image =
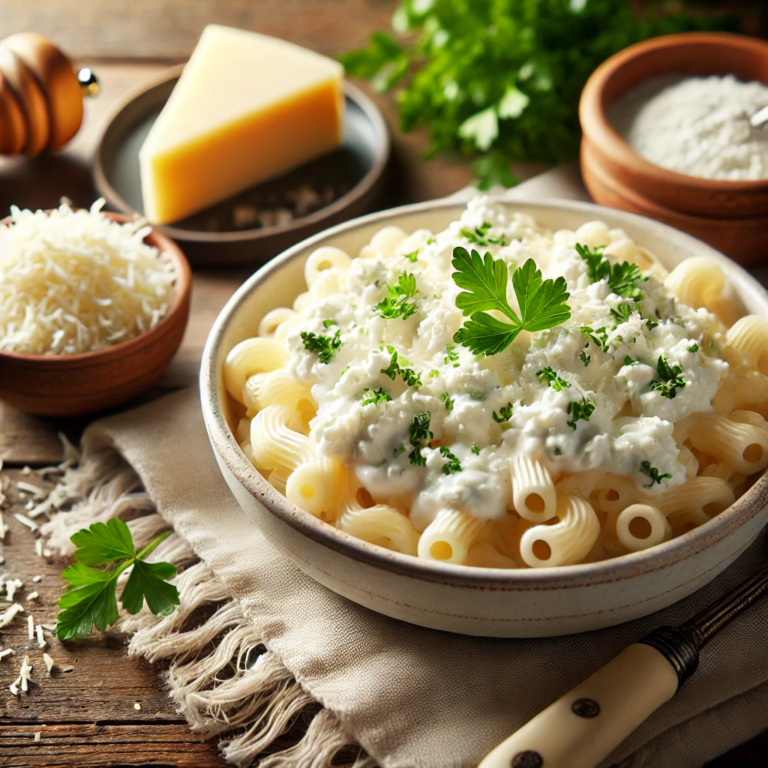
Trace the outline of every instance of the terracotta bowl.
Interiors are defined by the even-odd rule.
[[[670,74],[700,76],[734,74],[740,80],[768,82],[768,42],[753,38],[725,33],[685,33],[656,38],[630,47],[610,58],[593,73],[583,91],[580,104],[580,118],[583,134],[581,149],[581,167],[586,186],[595,201],[601,204],[643,214],[672,225],[704,240],[741,263],[752,263],[768,256],[768,179],[753,181],[726,181],[703,179],[685,175],[660,167],[638,155],[610,124],[607,114],[611,104],[645,79]]]
[[[437,232],[459,217],[465,205],[456,202],[436,201],[373,214],[332,228],[294,246],[255,273],[233,296],[216,321],[205,347],[201,371],[201,394],[204,419],[220,470],[238,501],[264,533],[297,567],[330,589],[370,609],[417,625],[468,634],[504,637],[555,636],[606,627],[647,615],[686,597],[713,579],[748,547],[768,520],[768,477],[762,477],[734,505],[698,529],[650,549],[604,562],[557,568],[505,570],[486,569],[421,560],[374,546],[344,533],[294,506],[265,480],[244,455],[231,431],[231,405],[223,384],[222,367],[227,353],[240,341],[256,334],[260,319],[273,308],[290,305],[305,286],[303,269],[307,256],[319,246],[336,246],[355,255],[381,227],[396,225],[408,232],[425,227]],[[671,268],[687,257],[707,254],[719,259],[748,311],[768,315],[768,295],[753,277],[701,241],[651,220],[617,210],[576,202],[523,203],[516,201],[507,205],[529,214],[546,227],[575,229],[586,221],[601,219],[610,227],[620,227]]]
[[[47,416],[73,416],[94,413],[122,404],[149,388],[164,372],[181,343],[188,319],[191,288],[191,271],[185,256],[174,242],[153,230],[144,241],[160,249],[171,259],[177,276],[174,295],[168,312],[155,327],[125,342],[94,352],[66,355],[31,355],[0,352],[0,400],[24,411]],[[131,216],[104,212],[105,216],[119,222],[131,221]],[[10,219],[4,219],[0,225],[7,224]]]

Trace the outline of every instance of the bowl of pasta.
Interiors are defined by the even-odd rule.
[[[694,592],[721,572],[757,537],[768,516],[768,304],[764,290],[748,273],[704,243],[665,225],[622,211],[569,201],[526,203],[482,196],[467,203],[437,201],[376,213],[332,228],[291,248],[258,271],[236,292],[219,317],[206,344],[201,373],[202,409],[216,459],[237,500],[271,541],[303,571],[332,590],[377,612],[423,626],[468,634],[508,637],[552,636],[609,626],[652,613]]]

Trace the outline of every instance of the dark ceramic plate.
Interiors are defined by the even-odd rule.
[[[378,109],[359,89],[345,82],[346,106],[342,146],[333,153],[309,163],[283,176],[261,184],[179,222],[155,228],[178,242],[193,265],[212,265],[262,263],[293,244],[316,232],[365,212],[380,187],[390,148],[386,125]],[[130,95],[114,109],[96,148],[94,175],[96,187],[112,209],[128,214],[143,214],[138,154],[141,145],[179,78],[181,67],[177,67]]]

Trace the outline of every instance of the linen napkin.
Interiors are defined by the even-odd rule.
[[[220,475],[205,432],[196,390],[184,390],[132,411],[95,422],[86,433],[85,444],[113,447],[137,473],[157,510],[211,570],[221,599],[233,597],[259,638],[303,689],[302,705],[313,699],[336,716],[345,735],[358,742],[382,768],[468,768],[477,764],[487,752],[551,702],[655,627],[680,623],[754,571],[766,558],[764,535],[720,577],[694,595],[657,614],[621,626],[584,634],[549,639],[515,640],[477,638],[424,629],[373,613],[327,590],[300,572],[265,539],[249,516],[238,505]],[[763,600],[719,634],[704,651],[698,671],[673,698],[642,725],[602,765],[626,768],[694,768],[768,728],[768,600]],[[584,197],[577,178],[567,170],[519,187],[514,194],[543,194],[557,186],[559,196]],[[330,766],[329,755],[286,753],[281,766]]]

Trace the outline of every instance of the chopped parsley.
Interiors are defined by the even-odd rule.
[[[586,352],[582,351],[579,356],[581,360],[585,367],[589,366],[591,360],[591,356],[587,355]]]
[[[394,448],[394,456],[397,457],[401,455],[405,452],[406,449],[404,444],[400,444],[395,450]]]
[[[391,347],[387,347],[391,354],[391,358],[389,366],[385,369],[381,369],[381,374],[382,372],[394,381],[398,373],[407,385],[419,389],[422,385],[420,375],[410,368],[400,366],[398,359],[398,353]]]
[[[507,405],[501,408],[498,415],[494,409],[492,416],[495,422],[500,424],[507,423],[511,417],[513,410],[513,406],[510,401]]]
[[[591,342],[595,344],[598,348],[605,352],[607,348],[607,330],[603,327],[595,330],[591,327],[583,324],[580,328],[580,333],[588,339],[588,343]]]
[[[444,358],[444,364],[451,364],[455,368],[460,367],[458,352],[455,351],[456,349],[455,345],[446,345],[446,355]]]
[[[301,338],[305,348],[309,351],[317,354],[320,363],[327,364],[332,361],[342,344],[340,336],[340,330],[337,330],[334,336],[323,336],[308,332],[301,332]]]
[[[440,446],[439,449],[440,454],[448,460],[443,466],[442,469],[443,474],[450,475],[462,471],[462,467],[458,458],[451,452],[447,446]]]
[[[415,263],[418,257],[419,251],[417,250],[407,254],[404,254],[404,258],[408,259],[410,262]]]
[[[624,359],[623,364],[626,366],[632,366],[640,364],[640,360],[634,360],[628,355],[626,355]]]
[[[485,220],[481,225],[473,229],[463,228],[460,231],[461,236],[467,239],[471,243],[479,246],[496,245],[506,246],[509,242],[502,236],[497,238],[489,237],[488,232],[492,225]]]
[[[363,406],[370,404],[374,404],[377,405],[385,402],[392,401],[392,398],[386,390],[379,386],[376,390],[366,390],[363,395],[364,398],[361,404]]]
[[[562,452],[561,448],[557,447],[555,447],[553,451],[554,456],[562,456]]]
[[[451,411],[454,409],[454,401],[448,393],[445,393],[440,396],[441,401],[444,403],[446,410]]]
[[[652,467],[649,461],[642,461],[640,467],[640,472],[648,476],[651,482],[646,487],[650,488],[655,484],[660,484],[665,479],[671,479],[672,475],[668,473],[660,474],[658,468]]]
[[[546,382],[548,386],[559,392],[566,388],[571,388],[571,383],[559,376],[552,368],[548,366],[536,373],[537,378],[542,382]]]
[[[424,466],[427,462],[420,449],[433,438],[433,434],[429,429],[431,418],[430,412],[426,411],[420,413],[415,416],[409,428],[409,439],[410,443],[413,448],[408,457],[411,464],[419,466]]]
[[[416,307],[415,301],[410,301],[418,293],[415,275],[404,272],[398,277],[398,283],[394,286],[387,286],[386,296],[375,306],[380,315],[388,319],[406,319],[415,313]]]
[[[611,314],[616,321],[617,325],[619,324],[626,323],[629,319],[633,311],[632,307],[628,302],[623,302],[610,310]]]
[[[332,326],[337,325],[339,325],[337,321],[333,319],[327,319],[323,321],[323,325],[326,329]]]
[[[568,406],[567,413],[571,417],[566,423],[574,430],[576,430],[576,422],[580,420],[589,421],[591,416],[595,409],[595,403],[583,397],[580,401],[571,401]]]
[[[439,376],[440,375],[438,370],[437,369],[433,369],[428,373],[429,378],[434,378]]]
[[[435,243],[436,241],[437,240],[433,237],[428,237],[425,242],[426,242],[426,245],[430,245]]]
[[[476,390],[471,390],[467,393],[471,400],[480,402],[485,400],[485,395],[482,391]]]
[[[682,389],[687,385],[681,375],[683,371],[681,364],[670,366],[663,354],[658,357],[656,369],[658,378],[654,379],[650,384],[651,390],[660,392],[661,396],[670,399],[674,399],[678,388]]]
[[[340,372],[340,376],[342,376],[350,369],[350,365],[348,365]]]
[[[689,347],[688,348],[688,352],[694,353],[699,351],[699,346],[696,342]]]
[[[476,355],[494,356],[507,348],[523,330],[534,332],[552,328],[570,319],[570,307],[565,303],[569,296],[564,277],[545,280],[533,259],[528,259],[512,276],[513,289],[518,302],[520,316],[510,307],[507,297],[508,268],[505,262],[486,253],[483,259],[475,249],[470,255],[465,248],[458,247],[453,250],[453,279],[458,287],[464,289],[456,298],[456,306],[470,319],[454,336],[454,341],[467,347]],[[489,314],[488,310],[500,311],[509,321],[500,320]]]
[[[575,247],[577,252],[587,264],[588,274],[592,283],[606,280],[613,293],[638,302],[643,298],[642,290],[635,284],[648,280],[648,276],[643,276],[638,266],[629,262],[613,263],[603,256],[603,246],[592,249],[577,243]]]
[[[475,441],[473,443],[470,450],[475,455],[479,455],[481,450]]]

